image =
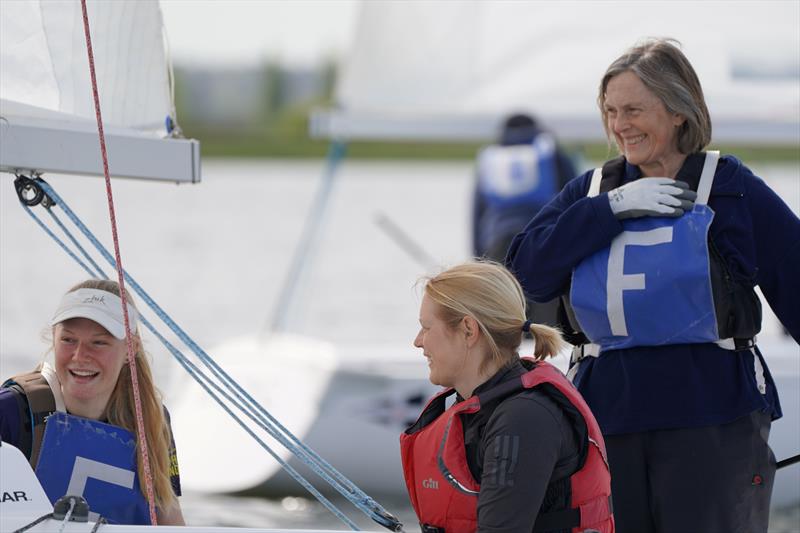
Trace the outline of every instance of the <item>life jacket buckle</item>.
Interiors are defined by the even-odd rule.
[[[734,352],[748,351],[753,349],[756,345],[756,340],[755,336],[754,337],[744,339],[736,338],[733,339],[734,343]]]
[[[600,346],[593,343],[587,343],[574,346],[571,355],[571,363],[576,364],[587,357],[598,357],[600,353]]]
[[[422,533],[445,533],[445,529],[427,524],[423,524],[421,523],[420,525]]]

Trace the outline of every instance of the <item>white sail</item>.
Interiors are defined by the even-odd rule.
[[[4,119],[0,131],[0,170],[89,174],[103,174],[98,145],[95,112],[80,2],[67,2],[40,0],[4,0],[0,15],[0,115]],[[194,141],[167,138],[175,122],[169,64],[165,48],[162,18],[158,2],[123,1],[88,1],[88,13],[103,122],[106,130],[112,175],[178,181],[199,181],[199,145]]]
[[[538,1],[518,2],[467,0],[442,2],[363,2],[357,32],[336,88],[337,111],[315,115],[312,127],[315,134],[347,138],[485,139],[494,136],[500,120],[511,111],[529,111],[566,139],[597,140],[604,138],[596,103],[598,83],[606,67],[628,47],[648,35],[678,38],[701,79],[712,116],[715,141],[796,142],[800,139],[800,37],[797,26],[800,15],[800,2],[638,2]]]

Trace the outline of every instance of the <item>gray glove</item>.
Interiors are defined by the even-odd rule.
[[[664,177],[652,177],[648,178],[641,178],[612,190],[608,194],[611,209],[618,220],[649,216],[679,217],[686,211],[691,210],[697,195],[694,191],[690,190],[687,183]]]

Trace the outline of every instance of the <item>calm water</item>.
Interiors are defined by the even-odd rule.
[[[229,161],[204,161],[204,183],[190,187],[120,180],[113,184],[124,266],[201,346],[209,347],[235,336],[261,331],[279,311],[274,308],[322,171],[321,162]],[[344,163],[333,193],[316,254],[308,258],[307,278],[289,321],[289,330],[339,343],[389,342],[409,345],[415,333],[419,299],[413,283],[428,270],[388,237],[375,220],[386,216],[441,264],[452,264],[467,258],[471,171],[469,163]],[[31,368],[46,350],[40,333],[64,290],[87,276],[40,231],[17,204],[10,175],[0,174],[0,373],[3,377]],[[188,494],[181,500],[190,524],[277,527],[345,528],[330,512],[306,499],[269,500]],[[110,246],[106,198],[102,179],[49,176],[48,180],[105,244]],[[792,165],[760,165],[754,167],[796,212],[800,212],[800,167]],[[152,339],[148,344],[169,402],[169,381],[175,371],[168,356]],[[775,514],[773,531],[800,531],[800,505]],[[406,502],[377,499],[411,527],[416,522]],[[374,529],[369,519],[347,511],[362,527]]]

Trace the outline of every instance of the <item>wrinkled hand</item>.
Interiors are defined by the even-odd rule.
[[[679,217],[686,211],[691,210],[697,195],[694,191],[690,190],[687,183],[664,177],[651,177],[649,178],[641,178],[612,190],[608,194],[611,209],[618,220],[648,216]]]

